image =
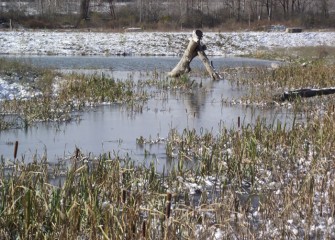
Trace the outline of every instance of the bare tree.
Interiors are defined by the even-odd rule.
[[[268,20],[271,21],[272,19],[273,10],[272,12],[273,9],[273,0],[266,0],[266,7]]]
[[[112,18],[115,19],[116,19],[116,16],[113,3],[113,0],[108,0],[109,4],[110,13]]]
[[[282,6],[283,12],[284,17],[287,18],[289,15],[289,0],[279,0],[280,5]]]
[[[68,14],[78,14],[78,25],[82,19],[90,19],[90,12],[97,11],[103,11],[111,16],[111,19],[116,20],[118,13],[124,13],[119,16],[121,25],[127,24],[128,20],[131,24],[142,23],[174,23],[171,26],[195,27],[213,26],[222,24],[230,20],[241,22],[248,21],[250,26],[252,22],[259,20],[266,19],[270,21],[295,18],[310,19],[306,24],[317,22],[315,18],[323,19],[333,17],[332,13],[335,6],[335,0],[123,0],[127,5],[124,7],[115,6],[115,2],[121,2],[121,0],[24,0],[0,0],[0,2],[7,2],[0,8],[0,12],[8,14],[8,9],[11,10],[11,14],[16,14],[17,17],[22,14],[26,14],[27,10],[35,7],[35,14],[45,17],[54,17],[53,13]],[[334,26],[333,21],[322,21],[328,23]],[[50,23],[55,21],[50,19]],[[27,2],[31,3],[28,7]]]
[[[81,0],[80,9],[80,20],[85,19],[85,20],[89,19],[89,12],[90,0]]]
[[[329,5],[328,0],[320,0],[320,7],[321,13],[323,17],[328,18],[329,16]]]

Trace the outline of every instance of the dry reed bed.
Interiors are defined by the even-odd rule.
[[[224,238],[239,238],[243,237],[259,239],[270,238],[333,238],[335,229],[334,220],[335,209],[334,174],[335,149],[334,114],[332,109],[322,117],[288,128],[282,125],[270,126],[259,120],[255,126],[246,126],[233,130],[223,128],[216,134],[209,132],[200,133],[190,130],[184,130],[181,134],[172,129],[167,142],[167,151],[173,151],[176,155],[167,154],[179,161],[174,170],[162,175],[157,173],[153,163],[150,168],[134,165],[130,159],[121,159],[108,153],[98,157],[82,156],[78,150],[73,156],[63,184],[56,186],[49,184],[50,170],[43,160],[26,165],[17,160],[9,175],[4,173],[5,165],[1,166],[0,219],[1,228],[0,235],[5,239],[20,238],[105,239],[190,239],[211,237],[215,234],[219,234]],[[189,167],[190,160],[194,164]]]
[[[323,59],[315,59],[317,60],[304,61],[302,64],[301,61],[296,61],[280,65],[276,65],[272,68],[248,68],[226,69],[226,78],[236,86],[247,90],[247,94],[240,99],[234,101],[243,104],[272,107],[279,104],[282,105],[289,105],[286,103],[280,103],[276,102],[275,96],[289,90],[307,88],[323,88],[334,87],[335,79],[334,73],[335,71],[335,63],[330,63]],[[332,101],[332,96],[329,97],[321,97],[306,99],[298,99],[289,107],[296,107],[298,111],[302,111],[305,106],[305,110],[315,104],[321,108],[323,103]]]
[[[54,75],[43,75],[34,81],[39,93],[27,99],[23,99],[5,100],[1,102],[0,107],[2,113],[0,117],[0,130],[5,130],[14,127],[27,127],[36,122],[55,122],[70,121],[74,119],[75,112],[86,110],[91,107],[104,104],[118,103],[133,107],[138,105],[142,105],[148,98],[147,94],[143,89],[137,88],[131,80],[124,81],[116,80],[96,75],[88,76],[75,74],[60,76]]]

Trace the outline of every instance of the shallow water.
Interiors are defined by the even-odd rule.
[[[171,69],[176,65],[180,58],[174,57],[124,57],[122,56],[116,57],[84,56],[25,56],[17,56],[5,55],[1,57],[6,57],[10,59],[14,59],[38,66],[59,69],[109,69],[115,71],[149,71],[158,69],[162,71],[166,71]],[[273,61],[257,59],[234,57],[225,58],[223,57],[209,57],[213,64],[218,70],[221,67],[231,67],[254,66],[270,66]],[[191,63],[191,68],[198,67],[203,67],[201,61],[196,58]]]
[[[78,115],[77,120],[69,123],[49,124],[41,123],[27,129],[17,129],[0,133],[0,144],[1,154],[6,159],[13,159],[14,142],[19,140],[18,154],[19,158],[24,158],[26,162],[31,162],[34,155],[41,157],[46,154],[49,161],[53,162],[73,155],[77,146],[84,153],[97,155],[104,152],[110,152],[116,155],[123,156],[129,155],[132,159],[140,163],[155,161],[159,171],[165,165],[168,169],[171,163],[167,162],[164,143],[147,144],[140,146],[136,144],[136,139],[142,136],[147,139],[166,138],[172,128],[177,128],[180,132],[186,128],[195,129],[200,132],[211,131],[215,134],[223,126],[227,128],[237,127],[237,120],[240,116],[242,124],[253,123],[259,117],[265,117],[269,123],[279,120],[283,122],[290,121],[290,113],[271,110],[263,110],[237,105],[222,104],[222,99],[230,99],[239,97],[243,92],[235,88],[227,81],[213,81],[209,79],[203,79],[203,87],[196,92],[188,93],[159,92],[143,106],[142,111],[138,112],[117,104],[98,107]],[[148,71],[156,69],[165,71],[173,67],[177,62],[178,58],[149,58],[139,57],[135,58],[123,57],[106,58],[90,57],[31,57],[22,59],[41,66],[52,66],[57,69],[68,71],[75,69],[92,69],[96,70],[109,69],[108,73],[117,78],[124,78],[133,71],[143,70]],[[227,66],[270,65],[270,61],[266,61],[232,58],[234,59],[214,58],[214,62],[219,65],[223,64]]]

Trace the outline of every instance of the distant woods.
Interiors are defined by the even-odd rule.
[[[256,28],[261,26],[282,23],[307,27],[335,27],[335,0],[329,0],[121,0],[0,0],[0,24],[12,19],[14,23],[24,27],[41,28],[78,27],[92,27],[113,28],[136,27],[164,29],[201,28],[230,28],[243,27]]]
[[[114,19],[116,18],[114,9],[113,2],[114,0],[97,1],[85,0],[81,0],[80,7],[80,16],[79,20],[85,19],[83,20],[88,20],[90,16],[90,7],[97,6],[105,6],[107,3],[109,6],[109,12],[112,18]]]

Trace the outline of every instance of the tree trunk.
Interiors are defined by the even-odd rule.
[[[114,9],[113,0],[109,0],[109,4],[110,12],[112,19],[114,19],[115,21],[116,17],[115,10]]]
[[[187,73],[191,71],[190,67],[190,63],[197,54],[196,49],[200,43],[200,40],[202,36],[202,32],[198,30],[194,31],[193,30],[192,39],[191,37],[188,45],[182,57],[179,62],[175,67],[169,74],[169,76],[173,77],[177,77],[185,73]]]
[[[81,20],[83,19],[87,20],[89,17],[89,10],[90,0],[82,0],[81,3],[80,10]]]
[[[89,12],[90,0],[81,0],[80,7],[80,14],[76,24],[76,27],[79,27],[81,23],[82,20],[89,20]]]
[[[217,80],[221,79],[221,77],[215,70],[212,65],[209,61],[205,53],[206,47],[200,43],[200,41],[203,35],[202,31],[198,30],[194,30],[192,36],[190,39],[189,43],[182,57],[178,63],[172,71],[167,74],[171,77],[178,77],[183,74],[187,73],[191,71],[190,64],[194,57],[199,56],[199,57],[203,63],[205,65],[206,69],[212,78],[213,80]]]

